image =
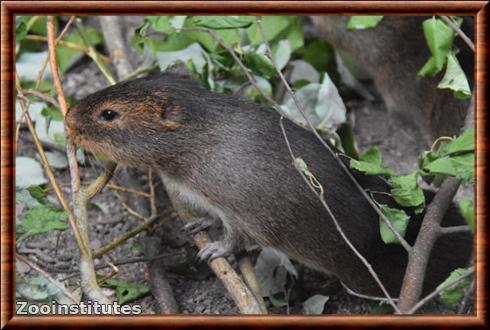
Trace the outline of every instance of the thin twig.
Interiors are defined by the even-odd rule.
[[[132,215],[144,221],[148,220],[147,219],[146,217],[132,208],[125,202],[123,198],[117,191],[113,191],[113,193],[117,198],[120,202],[123,207]]]
[[[442,20],[452,28],[462,39],[473,52],[475,52],[475,46],[472,40],[462,31],[460,27],[453,22],[449,17],[445,16],[439,16]]]
[[[78,304],[80,303],[80,300],[71,292],[60,282],[52,277],[52,276],[26,257],[18,253],[16,253],[16,258],[26,264],[30,267],[35,270],[47,279],[68,297],[73,303]]]
[[[391,297],[376,273],[369,262],[365,258],[357,249],[351,242],[344,232],[330,208],[326,202],[324,198],[323,194],[319,193],[298,167],[294,166],[298,172],[312,191],[318,198],[332,220],[337,230],[345,242],[354,253],[361,261],[366,267],[368,271],[376,282],[386,297],[389,303],[394,309],[395,311],[400,312],[392,297]],[[280,118],[280,126],[288,148],[291,157],[294,161],[296,158],[293,152],[283,124],[283,115]]]
[[[148,193],[141,191],[125,187],[120,186],[115,184],[107,184],[106,187],[113,190],[116,190],[133,194],[143,196],[149,198],[152,196]]]
[[[474,267],[469,267],[468,271],[449,282],[441,285],[431,293],[419,301],[412,307],[405,313],[407,314],[412,314],[416,312],[417,310],[444,290],[456,284],[474,273]]]
[[[59,108],[59,104],[57,100],[49,95],[40,91],[33,89],[25,89],[24,92],[25,95],[31,95],[36,97],[47,103],[49,103],[55,107]]]
[[[443,227],[440,228],[439,233],[441,235],[458,233],[471,231],[471,228],[467,225],[460,225],[462,226]]]
[[[376,301],[385,302],[389,303],[389,301],[387,298],[383,297],[372,296],[358,293],[349,288],[349,287],[342,282],[340,282],[343,287],[346,291],[350,295],[364,299]],[[400,299],[396,298],[392,298],[394,302],[396,302]]]
[[[80,45],[75,43],[63,40],[59,40],[56,45],[62,46],[73,49],[78,50],[88,55],[90,51],[89,48]],[[28,40],[39,41],[47,41],[47,37],[38,35],[28,35],[24,38]],[[111,59],[105,55],[99,54],[100,58],[105,62],[107,63],[111,63]]]
[[[366,267],[371,275],[377,283],[381,290],[395,310],[399,312],[398,308],[369,262],[364,257],[351,242],[344,232],[330,208],[325,199],[323,193],[319,193],[313,186],[309,180],[307,180],[303,172],[295,166],[298,172],[299,172],[310,188],[319,199],[334,223],[335,227],[346,243]],[[275,62],[271,49],[266,37],[260,16],[257,20],[257,24],[266,48],[269,58],[281,79],[289,94],[293,99],[297,108],[301,113],[303,117],[307,122],[312,131],[318,134],[316,130],[306,116],[301,104],[292,90],[287,81]],[[286,131],[283,124],[283,115],[280,118],[280,126],[288,148],[293,161],[296,159],[289,142]],[[330,147],[324,142],[320,135],[317,137],[326,145],[327,145],[330,152],[339,163],[343,165],[343,163],[336,155]],[[394,231],[395,235],[398,234],[397,238],[400,237],[400,242],[404,240],[395,228]],[[360,190],[366,194],[366,199],[371,200],[367,195],[365,191],[360,186]],[[386,220],[390,225],[391,223],[387,218]],[[408,247],[409,252],[410,248],[406,242],[405,242]],[[358,181],[352,176],[353,180]],[[347,169],[346,172],[351,173]],[[322,187],[320,191],[324,191]],[[321,186],[322,185],[317,182]]]
[[[35,85],[34,89],[38,89],[46,68],[49,62],[49,54],[48,54],[45,59],[38,74]],[[75,16],[72,16],[67,23],[64,28],[60,33],[55,42],[55,44],[57,44],[68,30],[72,23],[74,22]],[[16,130],[15,141],[17,142],[19,138],[21,123],[22,125],[22,117],[21,119],[17,125]],[[26,107],[28,111],[31,104],[30,100]]]
[[[468,304],[469,299],[472,295],[474,293],[475,279],[473,279],[470,285],[466,290],[465,294],[461,303],[461,305],[458,311],[459,314],[463,314],[465,311]]]

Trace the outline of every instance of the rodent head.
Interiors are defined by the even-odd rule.
[[[66,118],[66,126],[69,139],[83,148],[96,154],[105,156],[117,162],[134,166],[154,166],[159,162],[158,155],[165,151],[163,147],[168,144],[173,132],[178,131],[184,124],[186,120],[186,110],[169,93],[164,87],[144,78],[118,84],[92,94],[69,109]]]

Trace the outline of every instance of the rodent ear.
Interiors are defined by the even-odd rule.
[[[168,129],[174,129],[178,128],[183,125],[185,118],[185,111],[183,107],[179,105],[174,102],[170,102],[172,103],[165,105],[162,109],[160,113],[160,117],[162,121],[163,126]]]

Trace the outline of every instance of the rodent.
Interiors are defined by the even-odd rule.
[[[196,211],[222,221],[224,229],[223,239],[211,243],[201,250],[201,257],[213,258],[235,252],[245,242],[249,241],[274,248],[314,269],[337,276],[343,283],[356,292],[381,296],[379,288],[365,267],[341,238],[322,205],[302,179],[293,164],[280,129],[278,113],[261,105],[234,95],[209,91],[193,80],[181,75],[159,73],[153,75],[117,84],[92,94],[69,109],[66,119],[68,138],[86,149],[104,155],[117,162],[136,167],[148,167],[158,170],[167,188],[175,190],[183,200]],[[325,190],[325,198],[346,235],[373,266],[392,296],[398,295],[406,263],[406,253],[400,245],[382,243],[380,238],[378,216],[333,157],[310,132],[285,119],[284,124],[294,153],[304,160]],[[435,245],[427,272],[426,289],[434,289],[454,268],[467,266],[472,249],[472,236],[469,232],[441,236]],[[374,191],[390,191],[385,181],[375,177],[368,177],[356,172],[356,177],[365,188]],[[452,205],[443,222],[444,226],[466,224],[456,208]],[[414,216],[405,237],[412,244],[422,218]],[[426,192],[428,203],[433,193]]]
[[[430,52],[423,34],[422,24],[426,17],[385,16],[375,27],[366,29],[349,31],[347,28],[348,16],[312,16],[311,18],[317,30],[318,36],[325,38],[338,49],[351,55],[372,78],[388,110],[406,121],[417,127],[429,144],[438,137],[457,134],[464,123],[470,102],[466,100],[461,100],[454,97],[451,91],[436,88],[442,78],[445,70],[433,77],[416,77],[419,71],[430,57]],[[457,36],[454,41],[459,51],[457,56],[463,69],[467,76],[471,88],[473,85],[474,53]],[[462,28],[471,38],[473,34],[473,19],[465,17]]]

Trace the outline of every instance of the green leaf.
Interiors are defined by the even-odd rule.
[[[471,198],[463,198],[459,203],[459,207],[460,211],[465,219],[471,230],[474,234],[474,214],[475,216],[473,202]]]
[[[425,198],[422,189],[418,186],[417,181],[417,171],[415,171],[409,175],[403,176],[392,176],[390,180],[394,188],[391,191],[392,196],[399,205],[407,207],[414,207],[422,211],[425,203]]]
[[[31,236],[48,232],[52,230],[64,230],[68,228],[67,220],[69,215],[64,210],[42,205],[42,206],[35,207],[29,210],[24,218],[20,223],[19,228],[23,233],[21,239]]]
[[[41,205],[38,200],[33,197],[30,193],[28,189],[16,189],[16,195],[15,200],[16,198],[16,203],[23,205],[28,208],[32,208]]]
[[[441,20],[434,17],[423,21],[423,27],[424,35],[431,53],[431,57],[418,74],[422,76],[426,76],[428,75],[432,76],[441,71],[446,63],[448,54],[453,48],[454,31]]]
[[[306,44],[304,52],[302,58],[313,66],[313,67],[320,72],[327,72],[331,76],[332,80],[337,81],[338,77],[337,65],[335,57],[335,52],[333,47],[327,42],[323,40],[314,40]],[[320,53],[323,56],[319,56]]]
[[[445,305],[452,306],[458,304],[463,297],[465,293],[466,288],[470,287],[471,281],[470,275],[462,280],[447,288],[438,294],[440,298]],[[439,287],[453,281],[457,278],[463,275],[470,270],[467,269],[459,268],[452,272],[449,276]]]
[[[383,16],[352,16],[349,20],[347,24],[347,29],[350,30],[355,30],[371,28],[376,26],[383,18]]]
[[[43,170],[40,164],[35,160],[30,157],[16,157],[16,179],[15,184],[17,188],[28,188],[29,186],[38,185],[42,184],[47,183],[47,179],[45,178]]]
[[[342,147],[345,153],[350,157],[356,160],[360,159],[359,158],[359,155],[356,147],[354,133],[352,128],[348,123],[344,123],[339,126],[339,127],[336,132],[339,136],[341,140]]]
[[[316,129],[334,129],[344,122],[346,111],[345,106],[340,96],[336,87],[331,80],[329,76],[325,73],[322,83],[311,83],[297,90],[296,96],[303,108],[306,116]],[[281,110],[285,115],[299,125],[307,128],[307,123],[300,112],[293,98],[288,94],[285,99],[285,101],[281,106]]]
[[[41,111],[41,115],[51,120],[59,121],[63,121],[63,116],[61,112],[58,108],[54,107],[46,107]]]
[[[447,56],[447,63],[446,72],[444,76],[440,82],[437,87],[441,89],[448,89],[452,90],[455,97],[461,99],[469,99],[471,96],[471,92],[469,84],[467,78],[458,61],[454,53],[450,52]]]
[[[198,74],[202,74],[206,64],[209,64],[209,59],[206,52],[203,49],[198,43],[193,43],[187,47],[177,51],[173,51],[157,52],[156,56],[160,70],[164,71],[166,69],[172,65],[178,62],[184,62],[182,63],[192,62]]]
[[[384,204],[380,204],[379,208],[392,224],[395,229],[400,233],[402,237],[405,235],[406,230],[410,217],[402,210],[390,207]],[[380,217],[379,221],[380,225],[380,232],[382,240],[387,244],[392,243],[399,243],[399,241],[391,230],[384,222]]]
[[[199,26],[217,30],[224,29],[230,29],[247,28],[253,24],[255,18],[252,16],[198,16],[193,21],[196,26]]]
[[[139,298],[149,293],[150,291],[149,287],[145,284],[136,284],[126,283],[116,279],[109,279],[105,281],[103,286],[107,287],[111,287],[116,289],[116,295],[118,299],[119,304],[124,304],[128,302]]]
[[[454,176],[459,177],[466,181],[470,182],[474,182],[474,153],[470,152],[462,155],[452,156],[446,156],[439,158],[434,161],[429,163],[423,167],[423,170],[428,172],[431,174],[441,174]]]
[[[17,42],[23,40],[27,34],[28,30],[27,23],[30,18],[29,16],[17,16],[16,19],[16,24],[15,37]]]
[[[82,52],[79,50],[59,45],[56,49],[57,56],[60,72],[63,73],[81,56]],[[87,27],[83,30],[87,38],[90,46],[96,46],[104,43],[104,41],[102,33],[96,29],[91,27]],[[79,45],[85,47],[83,40],[78,31],[73,33],[68,36],[62,39]]]
[[[329,299],[329,297],[323,295],[317,294],[304,301],[303,304],[303,308],[304,314],[322,314],[326,303]]]
[[[380,175],[389,176],[394,175],[394,171],[387,166],[382,164],[382,161],[380,151],[375,147],[371,147],[364,153],[360,156],[359,160],[351,159],[350,162],[350,167],[369,175]]]
[[[164,32],[169,30],[173,28],[170,22],[170,20],[171,16],[146,16],[145,19],[155,31],[160,32]],[[141,35],[142,34],[146,33],[147,28],[148,27],[144,25],[140,26],[138,31]]]
[[[467,152],[471,152],[475,150],[474,142],[475,140],[474,125],[465,131],[458,137],[442,147],[440,151],[440,155],[451,155],[459,153]]]
[[[27,188],[27,189],[31,196],[37,200],[40,203],[44,205],[48,205],[50,203],[49,202],[46,196],[45,192],[41,186],[37,185],[32,185]]]
[[[244,54],[243,63],[249,68],[256,74],[265,78],[269,79],[276,76],[277,73],[274,67],[269,58],[264,55],[256,52],[250,52]]]
[[[296,50],[304,45],[303,33],[301,24],[298,21],[298,17],[288,16],[262,16],[262,23],[266,40],[273,44],[280,40],[287,39],[290,43],[292,51]],[[261,45],[264,41],[257,24],[255,23],[246,30],[248,37],[252,45]]]
[[[284,39],[286,40],[280,40],[277,45],[277,46],[274,50],[273,48],[273,53],[274,59],[278,69],[281,70],[286,66],[289,61],[291,57],[292,52],[291,45],[289,41],[290,40]]]

